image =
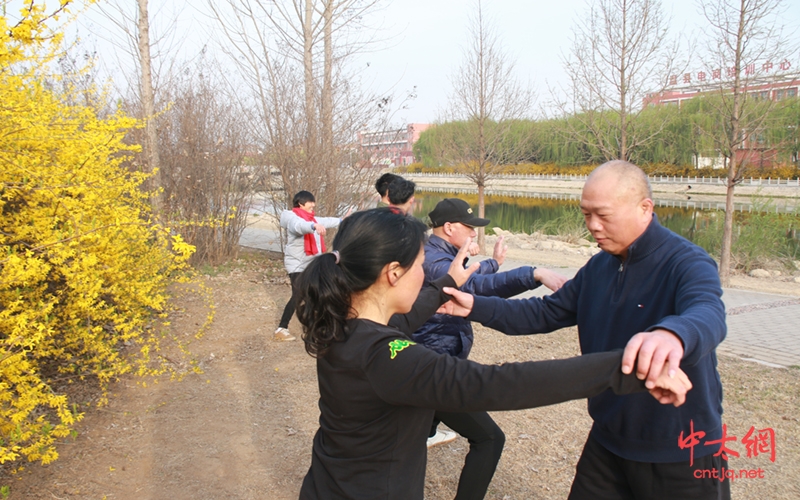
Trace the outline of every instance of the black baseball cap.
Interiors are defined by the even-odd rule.
[[[461,223],[468,226],[481,227],[488,225],[490,221],[489,219],[481,218],[475,216],[472,209],[465,201],[455,198],[449,198],[441,201],[437,204],[433,211],[428,214],[433,227],[439,227],[448,222],[453,223]]]

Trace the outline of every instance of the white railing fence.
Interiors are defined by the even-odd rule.
[[[681,184],[711,184],[726,185],[728,179],[723,177],[678,176],[649,176],[650,183]],[[584,175],[544,174],[498,174],[490,176],[492,179],[503,180],[540,180],[573,181],[584,182],[588,176]],[[762,178],[755,178],[751,177],[743,179],[739,185],[750,186],[775,186],[800,187],[800,179]],[[445,173],[413,173],[405,175],[412,177],[435,178],[456,177],[463,177],[459,174]]]

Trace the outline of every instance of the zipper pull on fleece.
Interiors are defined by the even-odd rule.
[[[618,272],[623,272],[624,266],[624,262],[621,262],[619,267]]]

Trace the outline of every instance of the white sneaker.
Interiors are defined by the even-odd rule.
[[[427,439],[427,448],[431,448],[435,446],[445,444],[453,441],[458,437],[457,433],[450,431],[437,429],[437,431],[435,435]]]
[[[274,333],[273,340],[281,342],[282,341],[293,341],[297,339],[292,335],[290,333],[286,328],[279,327]]]

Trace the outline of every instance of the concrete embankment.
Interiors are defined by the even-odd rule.
[[[531,176],[498,176],[491,179],[487,184],[486,194],[493,195],[546,197],[563,195],[568,198],[578,199],[585,180],[585,176],[550,178]],[[655,177],[650,180],[656,200],[673,201],[683,204],[690,201],[694,203],[705,203],[724,206],[726,191],[724,181],[696,177],[668,178]],[[800,204],[800,184],[797,180],[783,181],[779,185],[775,179],[747,179],[735,189],[735,202],[740,205],[750,205],[754,203],[765,203],[769,200],[782,210],[792,210]],[[473,193],[477,192],[475,184],[464,176],[446,175],[405,174],[404,176],[414,181],[420,191],[428,191]]]

